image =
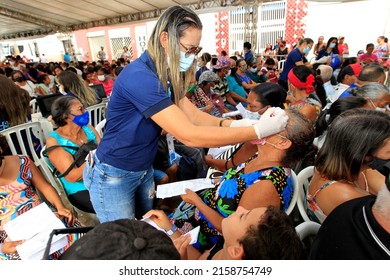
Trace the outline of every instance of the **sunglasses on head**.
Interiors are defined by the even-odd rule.
[[[196,56],[202,49],[202,47],[196,46],[198,47],[193,47],[189,48],[185,47],[181,42],[179,42],[181,46],[185,49],[185,57],[189,57],[192,53],[193,54]]]

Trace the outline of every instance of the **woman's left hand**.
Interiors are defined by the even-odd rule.
[[[72,213],[69,209],[65,208],[60,208],[62,209],[57,209],[57,211],[58,215],[62,218],[66,218],[67,220],[67,225],[69,226],[73,226],[75,219]]]
[[[202,202],[201,198],[194,192],[193,191],[189,189],[185,189],[186,193],[186,194],[181,195],[181,197],[183,200],[184,201],[191,204],[195,206],[197,206],[198,203],[199,205],[199,202]]]

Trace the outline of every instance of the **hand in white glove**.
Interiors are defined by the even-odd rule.
[[[243,119],[239,120],[233,120],[230,125],[230,127],[246,127],[251,126],[257,123],[259,121],[257,120],[246,119]]]
[[[287,125],[288,117],[285,112],[285,111],[279,108],[269,108],[263,113],[261,117],[253,126],[258,137],[258,139],[260,139],[268,136],[273,135],[285,129],[286,125]]]

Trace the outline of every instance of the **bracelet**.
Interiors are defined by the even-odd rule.
[[[224,118],[222,119],[221,119],[219,123],[219,127],[222,127],[222,123],[226,120],[228,119]]]
[[[169,236],[173,235],[177,230],[177,228],[174,223],[171,228],[167,231],[166,232]]]

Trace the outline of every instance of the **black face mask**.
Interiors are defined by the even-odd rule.
[[[19,83],[24,81],[24,77],[20,76],[19,76],[15,78],[14,77],[14,81],[19,82]]]
[[[386,185],[390,192],[390,177],[389,179],[390,173],[390,160],[386,160],[375,157],[373,157],[373,159],[370,163],[366,164],[371,168],[376,170],[386,177]]]

